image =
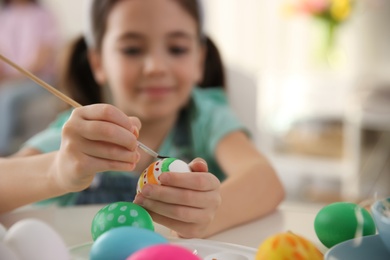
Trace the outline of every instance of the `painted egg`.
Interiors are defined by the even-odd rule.
[[[187,163],[181,160],[174,158],[164,158],[166,159],[161,159],[149,165],[142,173],[139,178],[137,185],[137,192],[140,193],[144,185],[148,183],[153,184],[161,184],[159,180],[159,176],[164,172],[191,172],[191,170]]]
[[[116,202],[107,205],[98,211],[95,215],[92,221],[91,230],[91,234],[94,241],[101,235],[105,232],[111,229],[124,226],[129,226],[143,228],[148,229],[154,232],[154,226],[153,221],[149,213],[145,209],[138,205],[130,202]]]
[[[169,243],[167,239],[161,235],[153,231],[146,229],[134,227],[124,226],[122,227],[114,228],[106,232],[97,238],[92,245],[90,253],[90,260],[123,260],[127,258],[137,251],[149,246],[160,244],[164,244]]]
[[[356,204],[348,202],[336,202],[323,207],[317,214],[314,222],[314,226],[316,234],[319,239],[326,247],[330,248],[337,244],[347,240],[353,239],[357,235],[359,235],[358,228],[361,228],[361,232],[360,236],[373,235],[376,233],[376,227],[373,219],[369,212],[365,209]],[[363,223],[358,223],[357,210],[361,210]]]
[[[144,260],[148,259],[169,260],[202,260],[198,256],[188,249],[178,245],[168,244],[163,244],[159,245],[155,245],[144,248],[136,252],[125,260]]]
[[[323,254],[315,247],[313,243],[301,236],[295,234],[291,232],[285,232],[277,234],[266,239],[260,246],[256,254],[256,260],[281,259],[300,259],[323,260]]]

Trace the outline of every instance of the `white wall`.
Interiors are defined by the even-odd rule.
[[[282,75],[292,72],[304,73],[316,70],[325,69],[314,64],[309,51],[315,29],[309,19],[295,17],[289,18],[283,15],[282,8],[283,0],[264,1],[254,0],[202,0],[205,12],[205,30],[215,41],[221,52],[228,70],[228,81],[231,101],[237,112],[244,122],[257,134],[257,127],[262,128],[262,122],[256,123],[259,114],[262,113],[258,97],[265,96],[259,83],[276,72]],[[339,44],[346,55],[346,57],[340,66],[322,74],[337,78],[339,74],[352,74],[364,72],[376,74],[388,74],[390,66],[390,34],[387,26],[390,22],[390,0],[376,0],[374,1],[362,1],[351,19],[341,30],[342,34],[339,40]],[[43,0],[58,16],[65,40],[82,32],[83,24],[83,10],[84,0]],[[338,95],[346,91],[342,90],[333,94]],[[332,104],[331,110],[338,105]],[[326,76],[322,85],[326,85]],[[274,89],[279,86],[269,86]],[[294,92],[299,95],[298,89]]]
[[[83,24],[83,8],[84,0],[41,0],[43,4],[44,4],[53,11],[57,18],[60,25],[61,32],[65,41],[81,33]]]

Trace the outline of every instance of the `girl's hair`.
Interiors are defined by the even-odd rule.
[[[61,64],[62,70],[60,74],[60,88],[67,92],[71,97],[81,104],[85,105],[104,102],[103,97],[102,89],[95,80],[88,61],[88,45],[92,45],[99,50],[100,50],[104,34],[105,34],[107,19],[114,5],[122,0],[94,0],[90,12],[91,31],[89,36],[93,39],[88,39],[88,44],[83,36],[76,39],[71,44],[67,50]],[[199,37],[201,44],[205,44],[206,49],[206,53],[203,76],[203,80],[198,85],[203,88],[221,87],[225,88],[225,80],[224,69],[221,57],[217,48],[211,39],[203,34],[202,29],[202,18],[198,4],[198,0],[174,0],[195,19],[197,24]]]

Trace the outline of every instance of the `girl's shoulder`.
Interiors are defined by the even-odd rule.
[[[245,128],[229,104],[228,98],[224,89],[220,88],[201,89],[196,87],[193,91],[192,96],[192,103],[190,107],[188,115],[190,116],[190,120],[193,132],[197,133],[200,131],[204,133],[208,132],[214,134],[219,132],[223,136],[223,132],[237,130]]]
[[[49,128],[62,128],[62,127],[66,122],[69,118],[70,117],[73,110],[74,109],[68,109],[58,114],[55,120],[50,124]]]
[[[194,87],[192,94],[192,98],[195,103],[197,104],[216,105],[228,105],[228,100],[227,95],[225,91],[222,87],[206,88],[204,88]]]

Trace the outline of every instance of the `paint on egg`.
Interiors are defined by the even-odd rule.
[[[290,231],[287,232],[279,233],[269,237],[259,246],[255,259],[257,260],[280,259],[300,259],[321,260],[323,259],[323,255],[317,248],[313,243],[304,237],[296,234]]]
[[[164,172],[190,172],[191,170],[187,163],[181,160],[174,158],[164,158],[166,159],[161,159],[150,164],[142,173],[139,178],[137,185],[137,193],[140,193],[144,185],[148,183],[151,184],[156,184],[160,185],[161,183],[159,179],[160,175]]]
[[[149,213],[145,209],[138,205],[130,202],[124,202],[123,201],[109,204],[104,207],[97,212],[94,217],[92,221],[91,230],[91,234],[94,241],[101,235],[111,229],[124,226],[129,226],[142,228],[147,229],[154,231],[154,226],[153,221]]]

